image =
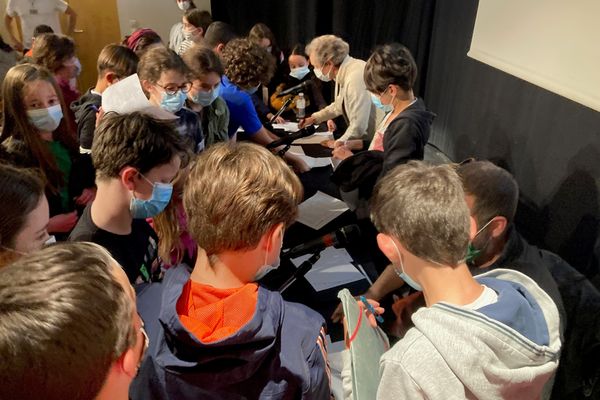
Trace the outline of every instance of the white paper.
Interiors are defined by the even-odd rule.
[[[305,278],[317,292],[336,287],[364,279],[365,277],[352,263],[353,260],[345,249],[337,249],[333,247],[329,247],[321,252],[321,257],[306,274]],[[310,258],[311,253],[291,260],[297,268],[303,262]]]
[[[319,144],[323,141],[326,140],[333,139],[333,135],[328,133],[327,135],[318,135],[315,133],[313,135],[295,140],[294,143],[297,144]]]
[[[297,221],[317,230],[321,228],[349,209],[343,201],[328,195],[318,190],[317,193],[299,205],[299,211]]]
[[[108,87],[102,94],[102,108],[104,112],[115,112],[121,114],[126,114],[138,111],[143,112],[159,119],[165,119],[169,120],[178,118],[177,116],[162,109],[150,103],[143,91],[137,74],[134,74]]]
[[[325,131],[323,132],[315,132],[315,135],[320,136],[327,136],[332,138],[333,136],[333,132],[329,131]]]
[[[302,158],[311,169],[313,168],[324,167],[331,165],[331,162],[330,157],[321,157],[317,158],[309,156],[303,155],[298,155],[298,157]]]
[[[299,130],[298,125],[298,123],[294,122],[285,122],[285,123],[278,124],[280,123],[274,123],[272,124],[273,128],[278,129],[283,129],[288,132],[295,132]]]
[[[302,147],[301,146],[293,145],[292,145],[288,151],[290,153],[292,153],[298,155],[305,155],[305,153]]]

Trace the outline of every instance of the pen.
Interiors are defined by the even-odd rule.
[[[378,314],[377,313],[373,306],[369,303],[365,297],[366,296],[360,296],[360,299],[367,309],[370,312],[374,315],[377,321],[377,322],[382,323],[384,322],[384,320],[382,316]]]

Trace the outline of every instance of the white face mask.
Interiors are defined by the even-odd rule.
[[[186,11],[190,8],[191,4],[190,1],[177,1],[177,4],[180,10],[185,12]]]
[[[328,82],[331,81],[330,72],[331,74],[331,68],[329,71],[326,75],[322,72],[322,68],[318,69],[319,68],[314,68],[314,72],[317,78],[324,82]]]
[[[254,278],[255,282],[260,280],[270,272],[279,268],[280,264],[280,252],[278,254],[276,259],[273,263],[269,264],[267,262],[269,251],[268,249],[265,253],[265,257],[263,265],[257,271]],[[283,246],[283,230],[281,236],[281,240],[280,251]]]

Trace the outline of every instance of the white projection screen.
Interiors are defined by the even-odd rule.
[[[600,112],[600,0],[479,0],[479,3],[469,56],[479,61],[589,107]]]

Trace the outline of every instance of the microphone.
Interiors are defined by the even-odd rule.
[[[288,94],[297,93],[307,88],[311,85],[311,80],[308,80],[300,84],[296,85],[281,92],[276,97],[280,97],[288,95]]]
[[[290,286],[299,278],[305,275],[313,266],[320,258],[320,254],[318,251],[309,258],[309,259],[303,262],[296,270],[291,277],[286,280],[279,288],[279,292],[283,292]]]
[[[308,126],[304,128],[297,131],[272,142],[266,145],[266,149],[270,149],[278,147],[282,145],[289,145],[295,140],[313,135],[317,129],[313,126]]]
[[[294,247],[286,251],[282,256],[290,258],[295,258],[305,254],[320,251],[328,247],[333,246],[336,248],[342,248],[358,240],[361,234],[360,228],[355,224],[345,226],[325,235]]]

